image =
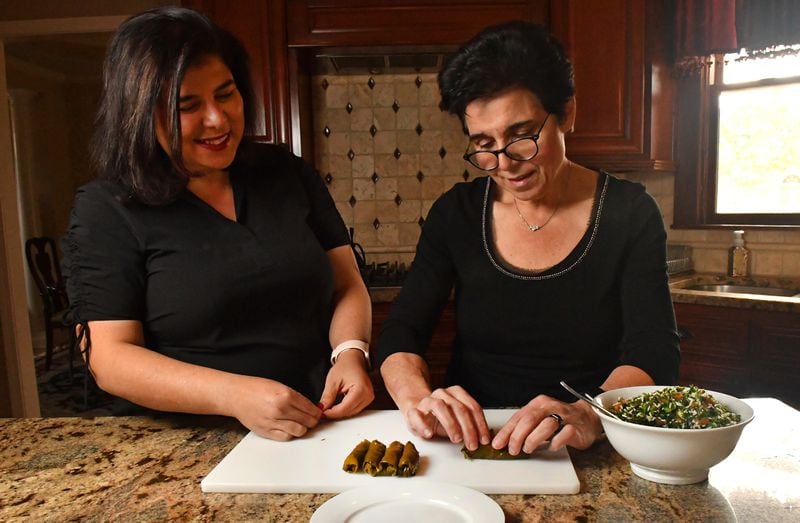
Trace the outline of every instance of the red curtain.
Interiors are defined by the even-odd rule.
[[[704,57],[716,53],[728,53],[738,51],[736,28],[736,0],[676,0],[676,57],[679,62],[696,57]]]
[[[783,46],[800,44],[800,0],[676,0],[676,18],[675,22],[676,56],[678,61],[693,57],[705,57],[712,54],[737,52],[741,49],[746,49],[749,54],[767,52],[776,46]]]

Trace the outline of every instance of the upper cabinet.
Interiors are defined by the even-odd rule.
[[[548,6],[547,0],[351,0],[288,0],[288,39],[291,46],[313,46],[318,47],[341,46],[430,45],[459,45],[485,27],[508,21],[520,19],[547,24]]]
[[[673,83],[668,65],[669,25],[672,15],[667,12],[670,2],[647,2],[643,0],[553,0],[550,10],[550,29],[563,43],[575,67],[577,111],[575,130],[566,137],[568,156],[578,163],[615,172],[624,171],[674,170],[673,151]]]
[[[256,139],[285,144],[310,159],[313,146],[306,130],[310,128],[309,57],[314,49],[406,45],[457,47],[486,26],[518,19],[546,24],[563,43],[575,66],[578,111],[574,132],[567,135],[567,153],[570,158],[585,165],[615,171],[673,170],[673,92],[666,50],[670,41],[666,20],[670,20],[669,2],[647,2],[643,0],[424,0],[239,0],[234,4],[221,0],[185,0],[183,4],[199,9],[240,38],[250,54],[258,112]]]

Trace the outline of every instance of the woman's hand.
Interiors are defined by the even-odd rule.
[[[328,373],[324,390],[320,402],[325,418],[338,419],[349,417],[358,413],[368,406],[374,399],[374,393],[371,381],[366,370],[366,363],[363,353],[358,350],[348,350],[341,353]],[[338,396],[342,396],[340,403],[334,405]]]
[[[276,381],[262,378],[246,376],[236,376],[234,386],[228,396],[231,415],[236,418],[246,427],[262,437],[275,440],[284,441],[303,436],[311,428],[317,425],[322,414],[322,410],[304,396],[291,388]]]
[[[407,409],[404,413],[408,427],[413,433],[426,439],[436,436],[448,437],[452,443],[463,443],[470,450],[476,450],[479,444],[488,444],[490,440],[490,432],[482,408],[461,386],[452,386],[447,388],[434,390],[431,394],[423,398],[413,407]]]
[[[532,453],[545,441],[550,440],[550,450],[557,450],[567,445],[579,449],[589,448],[600,436],[602,432],[600,420],[586,403],[579,401],[572,403],[565,403],[545,395],[539,395],[513,415],[494,437],[491,444],[496,450],[508,446],[509,454],[516,455],[521,452]],[[561,418],[563,425],[551,415],[555,414]]]

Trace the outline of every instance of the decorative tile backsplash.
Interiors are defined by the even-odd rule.
[[[315,163],[347,225],[354,228],[355,241],[363,246],[370,262],[397,261],[411,263],[422,225],[433,202],[454,184],[483,174],[461,158],[468,142],[456,117],[440,111],[436,74],[314,76],[312,86],[316,154]]]

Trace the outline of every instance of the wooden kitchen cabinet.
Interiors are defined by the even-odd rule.
[[[360,46],[415,45],[460,45],[485,27],[513,20],[523,20],[547,24],[549,6],[547,0],[315,0],[288,0],[288,41],[290,46],[304,47]]]
[[[431,384],[434,389],[443,386],[446,372],[449,362],[456,328],[455,317],[455,308],[453,302],[448,302],[443,311],[438,325],[433,334],[426,357],[430,370]],[[396,408],[384,385],[378,369],[373,369],[371,376],[375,393],[375,400],[369,408],[376,409],[391,409]],[[370,346],[376,349],[382,323],[388,317],[391,307],[391,303],[373,303],[372,336]]]
[[[628,171],[673,170],[673,82],[669,69],[670,22],[669,2],[648,2],[644,0],[436,0],[238,0],[234,6],[222,0],[184,0],[184,5],[201,10],[242,40],[251,58],[257,102],[256,140],[283,144],[308,159],[313,158],[309,80],[311,74],[310,59],[313,49],[330,47],[431,46],[457,47],[484,27],[517,18],[544,24],[562,41],[575,66],[578,110],[574,132],[567,135],[568,156],[579,163],[616,172]]]
[[[668,46],[671,42],[669,23],[674,14],[669,11],[670,2],[647,2],[643,0],[552,0],[550,10],[550,29],[563,44],[574,65],[576,88],[577,114],[574,131],[566,136],[567,152],[570,159],[587,166],[606,169],[613,172],[631,171],[674,170],[673,143],[674,82],[670,75]]]
[[[797,384],[797,377],[800,373],[800,314],[787,312],[721,307],[694,304],[674,303],[678,327],[684,337],[681,343],[681,364],[679,382],[684,385],[695,384],[705,388],[731,394],[739,397],[756,396],[775,397],[796,407],[800,405],[800,388]]]

